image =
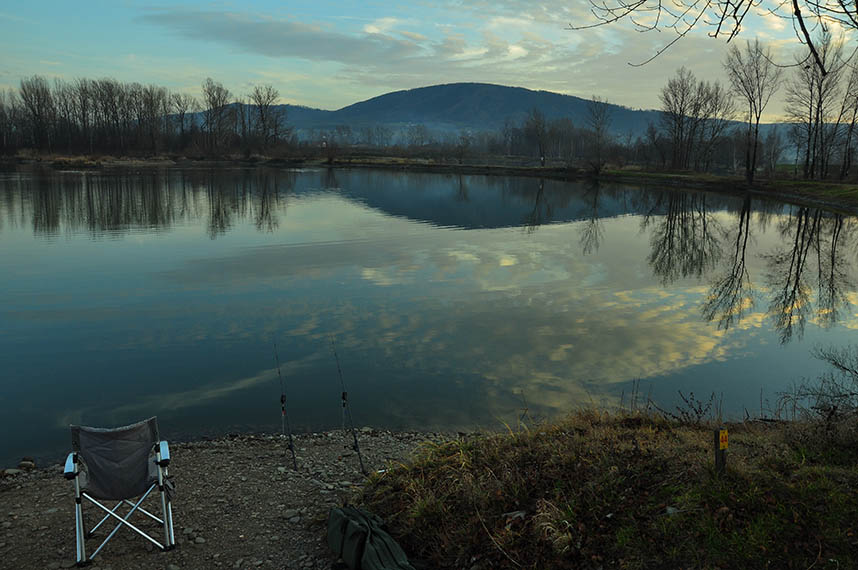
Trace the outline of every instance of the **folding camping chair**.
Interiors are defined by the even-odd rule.
[[[75,502],[76,562],[80,567],[93,559],[121,527],[125,526],[163,550],[175,547],[171,503],[172,484],[167,480],[167,467],[170,461],[168,443],[159,439],[157,418],[153,417],[135,424],[113,429],[71,426],[73,452],[68,455],[64,471],[65,478],[74,481]],[[163,525],[164,543],[159,542],[128,520],[137,511]],[[87,558],[85,541],[110,518],[117,520],[116,525],[94,552]],[[85,526],[82,505],[84,498],[106,513],[100,522],[87,531]],[[141,504],[156,488],[160,491],[161,519],[143,508]],[[98,501],[119,501],[112,509]],[[123,515],[117,511],[124,505],[132,507]]]

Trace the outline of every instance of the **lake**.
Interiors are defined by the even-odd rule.
[[[264,168],[151,168],[60,172],[23,167],[0,174],[0,429],[4,434],[0,466],[13,466],[24,454],[55,461],[69,448],[69,423],[112,426],[158,415],[164,437],[179,439],[244,431],[280,432],[280,391],[273,346],[277,344],[294,432],[341,427],[340,384],[330,342],[334,340],[357,426],[437,430],[489,428],[560,415],[583,406],[626,407],[649,398],[670,411],[691,393],[704,402],[714,393],[730,417],[773,413],[780,394],[802,378],[814,378],[830,369],[812,354],[815,347],[853,346],[856,339],[856,219],[828,212],[746,197],[615,184],[360,170],[295,170]]]

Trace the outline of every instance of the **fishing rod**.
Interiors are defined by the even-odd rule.
[[[281,434],[285,436],[288,429],[288,448],[291,452],[294,470],[297,470],[297,465],[291,429],[286,408],[286,397],[284,381],[281,374],[279,358],[276,343],[274,341],[274,352],[275,358],[281,390],[281,395],[280,399],[281,405]]]
[[[347,414],[353,439],[353,449],[357,454],[359,459],[361,471],[365,476],[367,473],[362,458],[355,429],[350,407],[348,404],[348,393],[345,386],[338,356],[336,349],[333,335],[330,336],[331,349],[335,358],[338,373],[342,390],[341,394],[343,415],[343,428],[345,431],[345,419]]]

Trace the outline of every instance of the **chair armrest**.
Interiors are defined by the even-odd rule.
[[[160,441],[158,445],[159,460],[156,463],[162,467],[165,467],[169,465],[170,461],[170,456],[168,442],[166,441]]]
[[[64,477],[69,480],[73,479],[78,475],[76,454],[72,452],[68,454],[65,464],[64,471]]]

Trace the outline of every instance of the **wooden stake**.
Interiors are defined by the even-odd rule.
[[[726,451],[728,447],[728,429],[721,427],[718,429],[714,430],[714,444],[715,466],[716,473],[720,475],[724,475],[726,468]]]

